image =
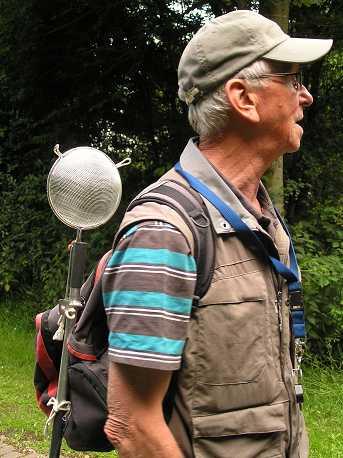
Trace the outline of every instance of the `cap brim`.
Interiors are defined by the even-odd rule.
[[[263,56],[265,58],[273,60],[294,63],[310,63],[320,59],[328,53],[332,46],[334,40],[330,39],[325,40],[321,39],[293,38],[288,38]]]

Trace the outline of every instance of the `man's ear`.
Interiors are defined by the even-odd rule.
[[[225,92],[229,102],[234,112],[239,116],[243,117],[247,121],[255,123],[259,122],[260,118],[257,108],[257,102],[258,98],[257,94],[248,87],[244,80],[237,79],[233,79],[228,81],[225,85]]]

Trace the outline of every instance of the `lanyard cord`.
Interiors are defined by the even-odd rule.
[[[270,255],[260,238],[242,220],[230,207],[203,183],[181,167],[180,161],[175,166],[175,170],[186,179],[190,186],[202,195],[206,199],[213,204],[223,217],[235,230],[239,234],[240,234],[254,246],[260,249],[269,261],[276,272],[286,280],[289,293],[289,304],[291,309],[293,321],[293,329],[294,337],[305,337],[304,311],[302,305],[302,288],[299,276],[299,272],[294,247],[288,229],[277,211],[277,216],[289,237],[290,243],[289,253],[290,261],[290,269],[278,259]]]

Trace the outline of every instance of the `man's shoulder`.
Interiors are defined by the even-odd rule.
[[[189,218],[187,209],[177,196],[183,197],[184,200],[192,197],[187,195],[183,178],[172,168],[158,180],[147,187],[137,195],[129,205],[119,228],[116,239],[128,228],[138,224],[145,224],[150,221],[156,221],[172,226],[183,234],[189,245],[192,252],[194,251],[194,237],[186,218]]]

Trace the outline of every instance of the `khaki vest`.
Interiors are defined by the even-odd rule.
[[[215,243],[215,269],[209,290],[192,309],[181,369],[177,372],[175,402],[169,426],[186,458],[275,458],[279,457],[304,458],[308,456],[307,438],[303,423],[303,417],[296,402],[290,354],[290,340],[289,311],[286,305],[287,289],[283,280],[278,279],[270,267],[242,244],[234,233],[217,236]],[[134,208],[125,215],[121,229],[136,222],[146,220],[159,220],[169,222],[185,234],[192,254],[193,244],[191,232],[180,216],[169,207],[149,203]],[[178,175],[171,171],[164,178],[172,178],[185,183]],[[281,254],[281,260],[286,261],[287,253]]]

